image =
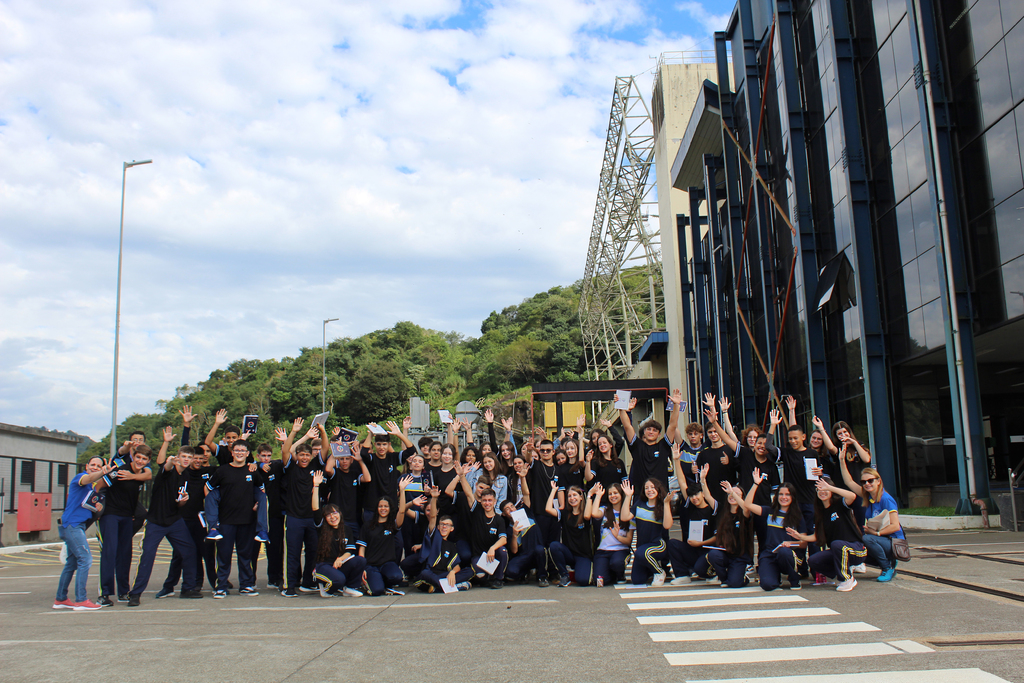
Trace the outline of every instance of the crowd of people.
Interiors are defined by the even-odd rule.
[[[748,424],[737,436],[728,417],[729,401],[706,395],[703,422],[679,426],[683,400],[678,390],[669,397],[667,426],[651,418],[633,428],[634,401],[612,421],[601,421],[587,430],[584,416],[552,440],[540,429],[520,440],[513,437],[512,420],[503,420],[504,440],[498,443],[492,411],[484,411],[488,439],[477,445],[470,423],[454,419],[443,442],[426,436],[413,443],[408,434],[411,421],[370,424],[362,442],[346,429],[329,432],[321,422],[305,432],[303,418],[276,430],[280,457],[269,442],[256,446],[219,410],[204,440],[191,444],[192,409],[183,407],[180,443],[171,456],[174,429],[166,426],[155,459],[141,432],[132,434],[113,459],[92,458],[71,482],[60,530],[68,554],[53,608],[92,610],[122,602],[137,607],[149,583],[159,545],[165,537],[173,550],[168,573],[155,597],[203,598],[204,580],[218,600],[232,593],[232,563],[237,563],[237,595],[258,596],[259,557],[265,556],[265,586],[287,598],[316,593],[323,597],[401,595],[407,589],[447,593],[512,582],[603,587],[622,582],[658,586],[704,580],[738,588],[756,580],[765,591],[780,588],[784,578],[795,591],[805,580],[849,592],[858,583],[853,575],[870,562],[880,570],[878,581],[891,581],[896,571],[891,539],[903,537],[895,501],[885,490],[869,452],[842,421],[829,432],[816,416],[810,436],[796,422],[796,401],[789,396],[785,443],[773,443],[783,415],[772,410],[769,430]],[[95,521],[101,542],[99,596],[94,603],[86,592],[92,558],[85,531]],[[145,528],[134,582],[130,581],[134,535]],[[140,487],[152,480],[148,511],[139,506]],[[621,457],[627,445],[631,460],[628,469]],[[679,538],[669,535],[678,521]]]

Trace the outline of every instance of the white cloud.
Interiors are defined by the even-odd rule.
[[[99,437],[108,429],[121,162],[152,157],[155,163],[127,171],[119,415],[147,411],[181,384],[192,384],[235,359],[281,357],[318,342],[325,317],[343,317],[328,329],[332,336],[354,336],[404,320],[475,336],[486,313],[582,275],[614,76],[648,72],[660,51],[691,48],[705,33],[670,7],[671,23],[638,2],[597,1],[460,3],[456,0],[328,3],[113,2],[99,4],[0,0],[0,307],[0,421],[73,429]],[[690,16],[705,21],[694,3],[683,3]]]

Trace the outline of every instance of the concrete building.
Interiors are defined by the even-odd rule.
[[[23,541],[44,541],[57,540],[57,522],[63,510],[67,495],[67,485],[77,472],[77,448],[80,439],[63,433],[0,423],[0,509],[3,515],[2,544],[8,545]],[[52,494],[49,529],[18,534],[19,493],[45,493]]]

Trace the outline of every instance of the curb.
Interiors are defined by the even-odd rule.
[[[32,550],[56,548],[59,548],[65,544],[62,542],[52,542],[54,543],[30,544],[26,545],[8,546],[0,548],[0,555],[4,555],[25,552]]]
[[[983,519],[980,515],[976,516],[956,516],[938,517],[919,515],[906,515],[900,514],[900,522],[905,529],[916,530],[950,530],[979,529],[983,528]],[[1000,514],[989,515],[989,528],[996,530],[1001,530]]]

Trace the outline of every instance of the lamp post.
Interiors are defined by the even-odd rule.
[[[134,161],[128,162],[123,162],[122,187],[119,244],[116,299],[114,355],[113,377],[112,416],[112,425],[110,437],[110,458],[114,457],[117,450],[116,427],[118,380],[119,337],[122,263],[123,253],[123,234],[126,170],[131,167],[152,163],[152,160]]]
[[[335,318],[333,319],[327,319],[323,320],[323,335],[322,358],[323,365],[322,384],[322,412],[326,412],[326,325],[330,322],[336,321],[339,319]]]

